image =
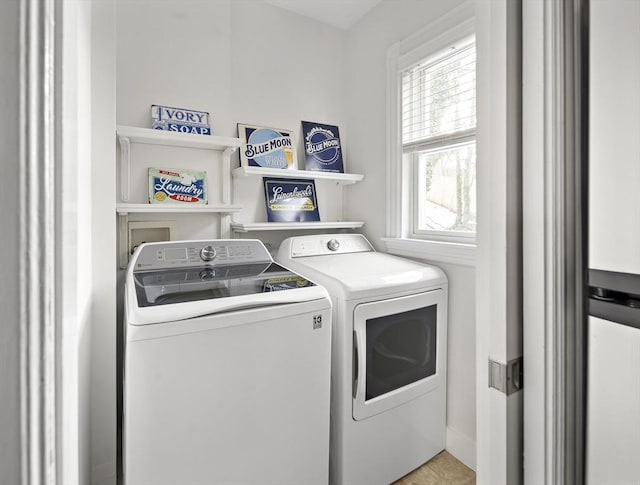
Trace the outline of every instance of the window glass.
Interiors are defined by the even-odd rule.
[[[415,228],[416,232],[429,231],[458,231],[475,232],[476,226],[476,184],[475,143],[467,143],[462,145],[449,148],[422,151],[415,154],[417,175],[415,179],[417,196]]]
[[[410,167],[406,174],[410,176],[411,198],[411,234],[415,237],[456,238],[461,236],[471,238],[475,237],[476,223],[476,166],[475,139],[476,117],[476,56],[474,39],[470,38],[460,42],[445,51],[428,57],[402,72],[402,152]]]

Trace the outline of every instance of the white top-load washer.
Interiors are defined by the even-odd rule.
[[[427,461],[445,448],[446,408],[446,350],[447,278],[439,268],[376,252],[364,236],[357,234],[337,234],[294,237],[283,241],[276,258],[281,264],[326,287],[333,302],[332,370],[330,483],[334,484],[357,485],[387,484],[403,476]]]
[[[134,254],[126,275],[123,407],[123,476],[125,485],[200,484],[327,484],[328,476],[331,303],[325,289],[274,263],[264,245],[258,240],[212,240],[153,243],[141,245]]]

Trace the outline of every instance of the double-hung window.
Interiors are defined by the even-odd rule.
[[[405,233],[412,238],[471,243],[475,242],[476,218],[476,157],[475,142],[476,120],[476,54],[474,37],[469,37],[448,46],[446,50],[432,54],[401,70],[399,86],[401,93],[401,148],[405,178],[403,185],[409,192],[404,218],[408,227]]]

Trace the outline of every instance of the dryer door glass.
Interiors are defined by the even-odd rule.
[[[446,340],[446,290],[439,289],[422,293],[357,305],[354,310],[353,381],[353,417],[358,421],[402,404],[444,385],[444,360]]]
[[[437,308],[435,304],[405,312],[369,319],[366,323],[366,391],[365,400],[369,400],[435,374],[436,370],[437,340]]]

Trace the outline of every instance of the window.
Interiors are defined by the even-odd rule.
[[[409,191],[407,222],[409,237],[462,242],[474,242],[476,226],[476,155],[475,151],[476,99],[475,77],[476,57],[474,37],[449,45],[446,50],[430,55],[400,71],[401,109],[401,146],[405,180],[403,184]]]

